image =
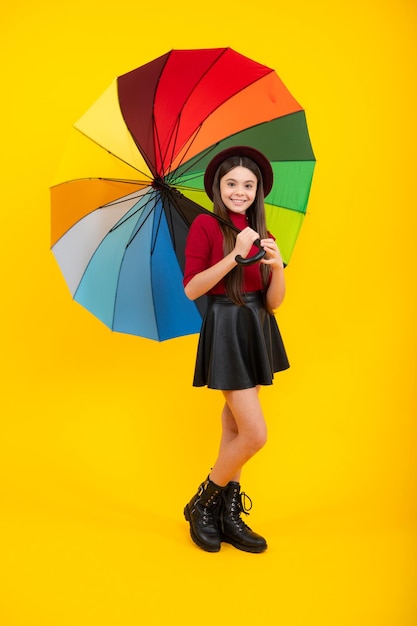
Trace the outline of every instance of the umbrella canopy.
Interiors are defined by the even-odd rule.
[[[189,227],[196,215],[211,209],[211,202],[204,192],[204,170],[213,156],[231,145],[250,145],[264,153],[272,163],[275,183],[266,200],[268,229],[276,236],[284,261],[288,263],[305,215],[315,163],[304,112],[274,71],[228,48],[196,50],[173,50],[147,64],[117,78],[74,126],[75,133],[56,185],[51,188],[52,249],[74,298],[113,330],[158,340],[199,332],[204,302],[189,302],[182,289],[185,241]]]

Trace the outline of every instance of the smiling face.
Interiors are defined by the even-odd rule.
[[[257,189],[257,179],[254,173],[250,170],[242,166],[237,166],[225,174],[220,180],[220,194],[223,202],[227,209],[235,213],[244,214],[252,204],[255,198]]]

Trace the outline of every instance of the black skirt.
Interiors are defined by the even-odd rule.
[[[193,385],[198,387],[207,385],[211,389],[232,390],[251,388],[257,385],[272,385],[274,373],[289,368],[289,363],[275,317],[266,310],[263,299],[263,292],[252,292],[243,296],[245,306],[237,306],[226,295],[207,296],[207,308],[200,333]]]

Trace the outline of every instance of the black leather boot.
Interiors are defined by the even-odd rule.
[[[243,513],[248,515],[248,511],[252,506],[252,502],[249,497],[240,490],[240,484],[237,482],[230,482],[224,490],[222,494],[219,515],[220,513],[220,529],[221,541],[228,543],[241,550],[253,553],[261,553],[267,549],[267,544],[264,538],[251,530],[239,516]],[[243,502],[246,498],[250,504],[249,509],[245,509]]]
[[[184,512],[185,519],[190,523],[190,531],[191,537],[196,544],[203,549],[210,552],[218,552],[221,546],[220,535],[218,524],[218,509],[222,492],[224,488],[217,485],[208,479],[200,485],[197,493],[185,507]]]

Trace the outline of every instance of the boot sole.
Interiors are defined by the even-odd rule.
[[[190,516],[188,510],[188,504],[184,509],[184,516],[186,520],[186,521],[190,523],[190,534],[192,539],[196,545],[205,551],[213,553],[221,551],[220,550],[221,546],[217,547],[210,546],[200,541],[198,537],[194,534],[190,519]]]
[[[251,553],[261,553],[267,550],[268,545],[262,546],[248,546],[234,541],[224,536],[221,536],[221,541],[229,544],[232,545],[239,550]]]

